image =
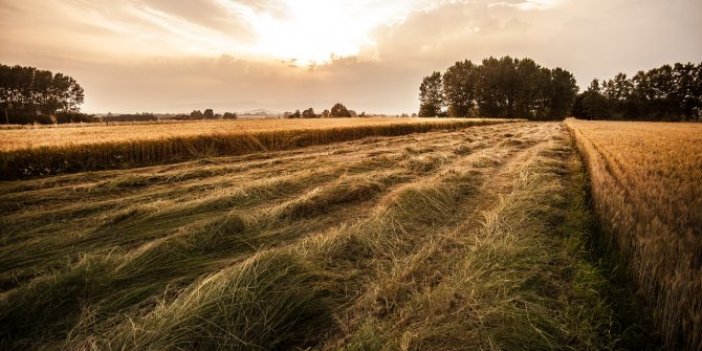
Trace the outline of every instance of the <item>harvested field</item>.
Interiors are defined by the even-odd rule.
[[[570,120],[567,123],[586,161],[590,175],[595,211],[605,231],[629,265],[640,294],[648,303],[658,327],[669,349],[702,350],[702,125],[692,123],[598,122]]]
[[[83,173],[0,183],[0,345],[2,349],[135,350],[193,349],[415,350],[616,349],[622,345],[606,293],[608,281],[591,261],[586,246],[590,229],[583,172],[565,127],[559,123],[512,123],[392,137],[379,137],[285,151],[212,158],[144,168]]]

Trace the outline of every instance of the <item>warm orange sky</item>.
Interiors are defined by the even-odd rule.
[[[418,87],[422,77],[464,58],[478,61],[488,56],[527,56],[548,67],[560,66],[574,73],[581,88],[594,78],[609,78],[619,71],[629,73],[679,61],[702,62],[702,0],[501,0],[445,1],[419,0],[199,0],[0,0],[0,63],[28,65],[63,72],[76,78],[86,91],[85,112],[186,112],[196,109],[214,108],[217,112],[266,108],[280,111],[313,106],[318,112],[340,100],[353,110],[386,113],[416,112]]]

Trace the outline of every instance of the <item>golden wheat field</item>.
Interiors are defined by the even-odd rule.
[[[592,223],[588,213],[584,172],[565,125],[561,123],[509,123],[389,137],[375,137],[283,151],[260,152],[241,156],[210,157],[174,164],[0,182],[0,348],[23,350],[54,349],[79,350],[427,350],[606,349],[645,345],[645,333],[628,325],[612,324],[617,313],[609,296],[610,281],[593,262],[587,247]]]
[[[342,119],[290,120],[249,120],[173,123],[148,123],[122,124],[115,126],[93,125],[83,125],[0,130],[0,179],[13,179],[83,171],[122,168],[170,163],[211,156],[239,155],[264,151],[284,150],[306,146],[325,144],[374,136],[394,136],[438,130],[448,130],[480,125],[507,123],[505,119],[453,119],[347,118]]]
[[[648,302],[668,347],[672,349],[680,347],[691,350],[702,350],[702,124],[614,122],[597,122],[571,120],[567,122],[586,161],[590,176],[595,210],[604,228],[630,264],[641,294]]]
[[[178,138],[202,135],[221,134],[226,135],[278,131],[303,130],[314,130],[336,128],[344,128],[362,126],[383,126],[399,124],[410,124],[455,121],[461,121],[465,119],[387,118],[336,118],[314,119],[259,119],[175,121],[157,122],[135,122],[131,123],[121,122],[106,124],[95,123],[40,126],[16,126],[12,128],[7,127],[0,129],[1,140],[0,151],[7,151],[30,148],[70,145],[79,145],[101,143],[115,143]]]

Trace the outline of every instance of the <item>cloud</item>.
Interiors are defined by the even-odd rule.
[[[501,6],[514,7],[526,11],[533,10],[548,9],[553,7],[559,4],[562,0],[511,0],[513,1],[508,1],[492,2],[487,5],[490,7],[497,7]]]
[[[291,60],[311,64],[329,62],[332,57],[356,56],[363,45],[374,45],[369,33],[378,26],[400,21],[424,0],[396,1],[372,0],[347,1],[339,0],[202,0],[198,2],[155,0],[128,0],[116,2],[109,0],[27,0],[19,3],[2,3],[3,10],[9,13],[0,24],[8,43],[21,40],[24,47],[42,47],[55,46],[59,41],[66,53],[90,53],[94,56],[112,56],[126,51],[131,57],[160,56],[208,56],[231,55],[248,59]]]
[[[697,19],[702,10],[702,2],[678,0],[663,3],[655,0],[625,0],[614,2],[606,0],[524,1],[497,2],[477,1],[454,1],[413,13],[400,25],[385,28],[377,32],[380,60],[413,62],[428,73],[432,69],[443,69],[457,60],[466,58],[477,61],[490,56],[528,56],[545,65],[563,67],[573,72],[584,87],[594,77],[607,77],[621,71],[628,72],[673,62],[702,60],[702,23]]]
[[[261,108],[284,110],[309,107],[323,110],[339,100],[359,111],[390,113],[411,112],[418,108],[417,91],[421,77],[463,59],[478,61],[490,56],[529,56],[545,66],[569,69],[584,87],[592,78],[607,78],[619,72],[629,73],[676,61],[702,61],[702,2],[691,0],[656,1],[652,0],[571,0],[551,1],[529,0],[413,1],[373,0],[346,1],[332,0],[204,0],[198,3],[164,0],[131,0],[120,2],[101,0],[31,0],[12,2],[0,0],[0,59],[3,63],[31,65],[64,72],[76,77],[86,89],[86,110],[95,112],[118,111],[186,112],[193,109],[242,110]]]

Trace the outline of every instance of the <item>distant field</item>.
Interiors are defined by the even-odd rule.
[[[631,266],[642,295],[647,299],[670,349],[702,350],[702,124],[678,123],[598,122],[571,120],[567,122],[587,163],[591,179],[595,209],[602,224]]]
[[[560,123],[510,123],[390,137],[377,137],[277,152],[261,152],[232,157],[212,157],[176,164],[75,174],[29,180],[0,182],[0,349],[193,350],[197,349],[266,350],[475,350],[558,349],[595,350],[621,347],[621,325],[616,323],[607,297],[608,283],[586,250],[590,227],[583,170],[565,126]]]
[[[0,151],[7,151],[19,149],[49,146],[79,145],[101,143],[116,143],[177,138],[216,134],[241,134],[287,130],[308,130],[365,126],[385,126],[395,124],[408,124],[434,122],[465,121],[464,119],[388,118],[328,118],[324,119],[241,119],[235,120],[195,121],[139,122],[132,123],[120,122],[107,124],[103,123],[77,124],[42,126],[16,126],[12,128],[0,128]]]
[[[346,118],[338,119],[247,120],[173,123],[142,123],[108,126],[100,124],[16,129],[0,129],[0,180],[93,170],[122,168],[178,162],[197,158],[228,155],[240,155],[255,152],[293,149],[299,147],[345,141],[374,136],[394,136],[438,130],[452,130],[473,126],[513,122],[500,119]]]

